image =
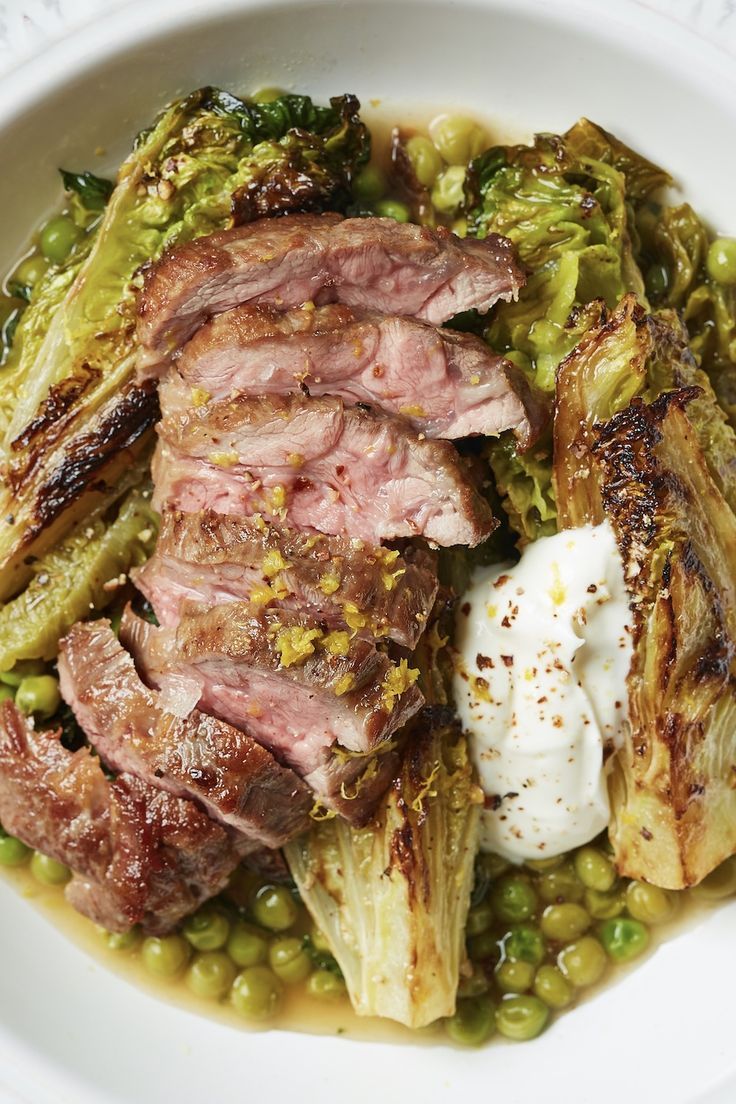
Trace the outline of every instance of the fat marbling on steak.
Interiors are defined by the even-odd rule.
[[[190,513],[208,509],[221,513],[243,515],[259,512],[278,517],[294,527],[359,538],[372,542],[421,535],[440,545],[476,545],[496,527],[488,505],[471,484],[463,462],[450,442],[425,439],[400,418],[383,417],[360,407],[346,407],[341,399],[330,396],[312,399],[299,394],[254,398],[243,396],[192,407],[190,391],[177,376],[163,381],[160,390],[162,409],[166,412],[158,427],[160,443],[154,462],[155,504],[167,503]]]
[[[236,517],[206,512],[189,514],[164,508],[156,551],[146,564],[135,573],[135,583],[151,603],[160,624],[169,627],[178,624],[183,604],[191,600],[210,607],[226,601],[247,601],[259,596],[263,603],[307,611],[333,628],[350,628],[365,636],[387,637],[406,647],[413,647],[426,624],[437,592],[436,557],[429,551],[408,547],[402,554],[381,546],[367,545],[363,541],[296,531],[258,517]]]
[[[240,392],[260,395],[309,390],[310,395],[337,394],[349,402],[363,402],[408,419],[415,429],[429,436],[450,439],[477,434],[495,436],[512,429],[521,448],[528,448],[538,437],[550,413],[541,397],[533,392],[522,371],[473,335],[438,328],[413,319],[358,310],[335,304],[281,312],[271,307],[246,304],[213,318],[196,332],[176,359],[176,367],[186,383],[218,399]]]
[[[62,693],[91,744],[112,769],[137,776],[154,787],[199,802],[213,819],[223,822],[264,847],[277,848],[309,827],[310,794],[299,778],[245,732],[195,710],[182,719],[162,708],[159,694],[142,683],[132,659],[119,642],[106,619],[76,624],[60,644],[59,671]]]
[[[204,901],[222,891],[243,853],[241,841],[209,818],[194,802],[178,798],[125,773],[112,780],[106,778],[99,761],[85,748],[72,753],[61,745],[58,732],[36,731],[32,720],[21,715],[12,702],[0,703],[0,819],[5,829],[31,846],[67,865],[74,873],[64,892],[72,905],[93,921],[113,931],[124,931],[137,923],[150,933],[163,934]]]
[[[276,219],[264,219],[204,237],[170,249],[148,270],[138,308],[139,371],[143,376],[160,374],[165,364],[206,319],[249,301],[289,309],[311,300],[320,304],[332,302],[394,314],[410,315],[436,325],[467,309],[488,310],[496,301],[514,299],[525,281],[510,241],[492,233],[482,240],[459,238],[444,228],[431,229],[386,218],[347,218],[333,213],[321,215],[291,215]]]

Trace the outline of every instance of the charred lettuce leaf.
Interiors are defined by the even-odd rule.
[[[355,829],[339,819],[325,820],[285,848],[287,861],[304,903],[326,937],[345,980],[356,1013],[386,1017],[418,1029],[454,1012],[461,964],[464,956],[464,928],[470,899],[478,834],[480,792],[474,780],[465,737],[453,726],[442,724],[427,727],[412,739],[404,755],[400,771],[368,828]]]
[[[18,327],[8,360],[0,377],[0,447],[4,478],[0,494],[0,517],[13,520],[0,526],[0,598],[9,596],[23,581],[22,563],[68,529],[75,516],[95,508],[64,495],[50,495],[47,487],[102,413],[128,386],[133,370],[135,305],[143,266],[156,258],[166,246],[226,227],[237,219],[279,212],[286,180],[296,171],[305,188],[298,199],[312,209],[348,201],[351,173],[369,154],[369,139],[353,97],[339,97],[327,108],[319,108],[304,97],[284,97],[271,104],[249,105],[226,93],[206,88],[169,107],[140,139],[122,168],[102,216],[66,266],[50,269],[36,289]],[[81,202],[90,197],[91,180],[80,174],[66,180]],[[112,468],[96,474],[110,482],[116,477]]]
[[[513,240],[530,275],[516,302],[498,306],[485,335],[491,345],[518,363],[545,393],[554,393],[556,367],[600,316],[600,300],[611,309],[629,291],[645,303],[644,284],[633,253],[633,209],[628,180],[633,180],[633,192],[641,203],[668,179],[665,174],[589,121],[582,120],[563,136],[539,135],[532,146],[494,147],[472,163],[468,188],[468,229],[480,237],[494,231]],[[512,443],[502,441],[489,447],[489,458],[504,506],[523,543],[555,531],[555,508],[551,474],[551,441],[541,441],[529,455],[519,455]]]
[[[638,400],[595,431],[593,455],[600,471],[603,511],[613,526],[622,555],[634,618],[634,655],[629,680],[630,732],[623,750],[615,757],[611,778],[613,822],[609,833],[621,873],[672,889],[696,884],[736,849],[736,576],[736,519],[714,481],[685,409],[698,396],[695,388],[666,393],[650,405]]]

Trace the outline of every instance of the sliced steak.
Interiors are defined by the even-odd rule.
[[[339,397],[312,398],[296,395],[253,398],[244,397],[192,407],[190,392],[176,377],[161,384],[161,403],[166,413],[158,428],[162,444],[155,461],[156,500],[192,513],[205,509],[239,515],[260,512],[299,528],[355,537],[377,544],[382,540],[421,535],[440,545],[476,545],[493,531],[494,521],[486,502],[469,482],[465,466],[452,445],[444,441],[430,441],[415,433],[402,419],[383,417],[361,407],[346,408]]]
[[[512,429],[523,449],[534,443],[550,414],[541,398],[535,395],[521,370],[491,350],[485,342],[474,336],[436,327],[408,318],[357,311],[339,304],[280,312],[271,307],[247,304],[217,316],[195,333],[175,362],[186,383],[215,398],[227,398],[236,393],[281,394],[307,389],[311,395],[336,394],[349,401],[374,404],[388,413],[402,415],[427,436],[452,439],[475,434],[494,436]]]
[[[389,637],[405,647],[413,648],[427,621],[438,589],[435,556],[430,552],[409,547],[403,554],[383,547],[315,533],[311,535],[253,517],[240,518],[206,512],[190,514],[164,508],[156,552],[135,577],[135,582],[150,602],[161,625],[172,627],[178,623],[183,603],[191,600],[210,607],[226,601],[254,601],[286,608],[301,609],[333,628],[349,627],[363,636]]]
[[[306,787],[293,772],[277,763],[271,754],[243,731],[194,710],[183,720],[162,709],[159,694],[142,683],[129,653],[122,648],[106,619],[75,625],[60,646],[59,669],[62,693],[89,740],[107,764],[115,770],[135,775],[152,785],[180,797],[198,800],[210,815],[265,847],[277,848],[309,827],[309,812],[312,802]]]
[[[342,632],[328,631],[294,611],[265,609],[244,603],[229,603],[209,609],[195,606],[187,608],[176,630],[156,629],[137,619],[130,619],[123,632],[148,679],[162,687],[173,674],[178,693],[188,679],[200,689],[199,707],[235,725],[246,725],[250,733],[304,775],[324,763],[324,749],[337,744],[345,750],[363,754],[375,749],[420,708],[423,700],[405,660],[397,664],[371,642]]]
[[[11,702],[0,703],[0,820],[7,831],[69,866],[75,874],[65,890],[69,901],[89,918],[111,930],[122,931],[139,922],[147,932],[163,933],[224,887],[240,859],[238,844],[225,828],[213,822],[194,802],[180,799],[125,773],[110,781],[87,748],[71,753],[60,744],[59,733],[37,731]]]
[[[249,301],[288,309],[309,301],[321,303],[335,302],[394,314],[411,315],[436,325],[467,309],[488,310],[498,299],[514,299],[524,282],[511,242],[493,233],[483,240],[460,239],[442,227],[434,230],[383,218],[345,219],[336,214],[287,216],[279,219],[266,219],[204,237],[169,250],[148,272],[138,308],[139,371],[144,375],[158,375],[173,353],[185,343],[205,319]]]

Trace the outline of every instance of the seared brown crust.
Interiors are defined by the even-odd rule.
[[[602,473],[602,505],[614,528],[624,563],[625,578],[632,595],[634,652],[629,679],[630,737],[615,762],[613,781],[614,822],[611,831],[619,868],[626,874],[672,888],[694,884],[736,849],[736,790],[733,783],[736,746],[736,520],[714,482],[684,410],[701,395],[697,387],[661,395],[652,405],[638,400],[595,431],[594,457]]]
[[[59,733],[35,731],[32,721],[22,716],[11,701],[0,704],[0,818],[5,829],[29,844],[70,867],[75,874],[65,891],[71,903],[95,922],[113,931],[124,931],[137,922],[148,932],[163,934],[205,900],[222,890],[240,858],[238,848],[224,828],[211,821],[193,802],[181,800],[125,774],[111,781],[106,778],[98,762],[86,748],[71,754],[59,743]]]
[[[487,311],[498,298],[514,298],[524,281],[511,242],[494,234],[481,241],[458,238],[442,227],[435,230],[378,218],[343,220],[333,213],[321,215],[290,215],[278,220],[265,219],[202,238],[170,250],[148,271],[139,306],[139,367],[144,374],[158,374],[171,355],[184,344],[205,318],[248,301],[266,302],[286,309],[310,300],[335,301],[413,316],[437,324],[470,307]]]
[[[318,619],[324,618],[334,627],[346,626],[345,618],[366,622],[357,626],[363,635],[386,636],[407,647],[413,647],[424,628],[437,592],[436,557],[430,552],[409,547],[404,554],[338,537],[305,533],[258,518],[226,516],[208,511],[192,514],[164,508],[156,553],[138,573],[135,582],[151,601],[161,624],[172,625],[188,595],[211,606],[224,599],[249,600],[256,585],[283,596],[270,603],[311,610]],[[278,571],[267,563],[286,565]]]
[[[63,695],[89,739],[103,759],[115,770],[132,774],[179,797],[198,800],[212,817],[225,823],[266,847],[277,848],[308,827],[311,800],[306,788],[294,773],[279,765],[269,753],[244,732],[194,710],[183,720],[163,710],[158,693],[142,684],[130,655],[122,648],[106,620],[76,624],[60,645],[59,670]]]
[[[365,408],[346,407],[340,399],[328,396],[310,399],[302,395],[243,397],[191,407],[189,393],[178,380],[169,380],[160,388],[165,415],[157,429],[166,449],[160,449],[155,472],[158,502],[168,499],[186,511],[214,505],[221,496],[229,504],[223,513],[268,512],[268,490],[278,486],[285,492],[284,519],[298,528],[310,527],[326,533],[344,533],[373,541],[421,535],[441,545],[464,544],[475,546],[492,532],[496,524],[487,504],[469,480],[467,469],[450,442],[424,439],[398,418],[385,418]],[[192,491],[202,486],[206,501],[193,506]],[[202,476],[198,483],[194,477],[198,468]]]

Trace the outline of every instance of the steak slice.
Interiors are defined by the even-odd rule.
[[[249,301],[289,309],[311,300],[319,303],[340,302],[346,305],[417,317],[436,325],[467,309],[486,311],[498,300],[514,299],[524,282],[511,241],[491,233],[485,240],[461,239],[442,227],[434,230],[385,218],[344,218],[333,213],[322,215],[292,215],[277,219],[265,219],[204,237],[169,250],[148,270],[138,309],[139,372],[144,376],[160,374],[163,366],[207,318]]]
[[[0,703],[0,819],[5,829],[33,847],[68,865],[75,874],[65,889],[68,901],[92,920],[114,931],[125,931],[135,923],[154,934],[163,934],[202,903],[223,889],[242,855],[237,840],[223,827],[213,822],[195,803],[174,796],[125,773],[110,781],[87,748],[71,753],[60,744],[59,733],[35,730],[32,721],[21,715],[12,702]]]
[[[162,709],[159,694],[142,684],[130,655],[123,649],[106,620],[76,624],[62,642],[58,664],[62,693],[89,740],[106,763],[116,771],[129,773],[178,797],[198,800],[213,819],[223,822],[265,847],[277,848],[309,827],[310,795],[298,776],[275,761],[271,754],[246,733],[194,710],[183,720]]]
[[[247,603],[230,602],[210,609],[195,606],[187,607],[177,629],[156,629],[131,616],[121,631],[150,682],[166,689],[170,698],[183,697],[188,683],[192,700],[198,691],[200,708],[238,726],[245,725],[250,733],[304,776],[324,762],[324,751],[336,744],[350,752],[366,754],[384,742],[421,707],[423,699],[405,659],[395,663],[371,642],[342,632],[325,632],[317,623],[293,611],[264,609]]]
[[[520,369],[492,351],[486,343],[473,335],[437,328],[413,319],[365,312],[337,304],[280,312],[271,307],[246,304],[213,318],[196,332],[177,358],[177,368],[186,383],[220,400],[239,392],[254,394],[281,394],[307,389],[311,395],[336,394],[348,401],[374,404],[389,414],[401,414],[427,436],[452,439],[475,434],[495,436],[512,429],[523,449],[535,443],[550,414]]]
[[[349,627],[368,637],[388,637],[412,649],[427,622],[438,588],[435,556],[430,552],[410,547],[402,554],[382,547],[316,533],[306,534],[253,517],[240,518],[207,512],[188,514],[166,508],[163,512],[156,553],[135,575],[135,582],[152,605],[160,624],[172,628],[179,622],[183,603],[191,600],[210,607],[222,602],[255,600],[280,607],[301,609],[333,628]]]
[[[476,545],[491,533],[495,523],[486,502],[469,482],[464,464],[450,442],[430,441],[417,434],[401,419],[384,417],[358,407],[348,408],[336,397],[307,398],[303,395],[244,397],[192,407],[189,390],[176,378],[161,383],[161,402],[165,415],[157,428],[163,444],[155,459],[156,500],[192,513],[205,509],[238,515],[262,512],[298,528],[316,529],[324,533],[356,537],[377,544],[384,540],[421,535],[441,545]]]

